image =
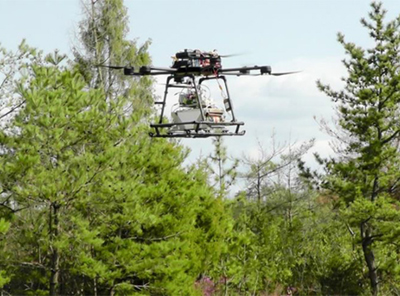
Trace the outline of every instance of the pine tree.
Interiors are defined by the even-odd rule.
[[[227,148],[224,143],[222,137],[217,137],[213,139],[214,150],[213,153],[209,155],[210,162],[207,162],[207,166],[213,180],[210,180],[213,186],[221,197],[226,197],[230,187],[235,183],[237,175],[237,169],[239,162],[237,158],[230,159],[227,154]]]
[[[24,102],[19,100],[15,94],[15,90],[17,83],[21,83],[22,79],[27,83],[31,77],[32,71],[30,66],[34,60],[37,63],[43,63],[43,57],[41,52],[27,45],[24,39],[19,45],[16,51],[7,50],[7,49],[0,46],[0,118],[2,125],[0,127],[4,129],[7,123],[18,110],[23,106]]]
[[[12,134],[1,133],[2,150],[9,152],[1,156],[1,184],[10,208],[17,207],[18,211],[7,235],[8,248],[7,253],[12,254],[8,267],[16,275],[9,284],[8,291],[15,293],[26,293],[19,289],[30,283],[30,294],[40,294],[49,291],[51,295],[80,293],[93,294],[152,294],[161,293],[170,295],[195,293],[194,283],[196,278],[218,259],[219,246],[225,234],[225,216],[222,202],[214,198],[204,172],[193,168],[187,171],[180,167],[187,154],[175,144],[160,140],[156,146],[147,134],[147,128],[136,124],[136,115],[118,116],[126,106],[126,99],[121,97],[113,102],[114,113],[109,113],[102,89],[86,91],[86,84],[80,73],[60,68],[61,56],[48,56],[52,66],[34,66],[35,77],[27,87],[21,86],[20,91],[25,103],[24,107],[11,123],[16,132]]]
[[[229,211],[234,217],[232,234],[226,239],[228,251],[224,253],[220,260],[219,270],[223,280],[219,288],[223,295],[240,295],[244,293],[261,294],[283,293],[282,286],[297,283],[296,281],[289,282],[295,270],[296,261],[301,249],[304,245],[302,236],[303,228],[303,217],[309,215],[308,203],[313,195],[299,186],[295,165],[298,158],[302,156],[311,145],[307,143],[295,149],[293,146],[278,148],[274,146],[269,153],[260,145],[260,158],[244,157],[244,163],[248,166],[247,171],[241,175],[246,178],[247,190],[239,194],[235,200],[229,202]]]
[[[47,56],[48,66],[33,65],[34,76],[27,87],[24,82],[18,86],[24,106],[11,122],[9,130],[1,133],[2,149],[4,153],[1,157],[1,182],[5,204],[16,216],[9,232],[9,248],[14,248],[12,265],[23,269],[25,265],[32,268],[32,276],[36,282],[32,287],[32,293],[48,290],[52,296],[59,294],[61,266],[66,260],[65,254],[69,248],[68,240],[73,238],[76,233],[68,220],[73,220],[75,202],[79,198],[83,188],[89,187],[95,180],[96,173],[102,166],[107,153],[94,141],[104,129],[114,121],[111,116],[100,115],[105,106],[104,97],[99,90],[86,91],[84,81],[78,73],[64,69],[60,66],[64,57],[57,54]],[[111,136],[106,141],[102,141],[103,145],[113,145]],[[17,286],[22,277],[10,283]]]
[[[6,258],[1,258],[4,257],[4,245],[5,235],[7,232],[10,226],[10,222],[6,221],[4,218],[0,218],[0,245],[1,257],[0,257],[2,260],[4,262]],[[5,270],[3,270],[4,266],[0,268],[0,288],[1,288],[10,281],[10,278]]]
[[[85,1],[87,14],[80,27],[80,46],[75,47],[76,66],[84,76],[89,86],[103,89],[111,112],[116,113],[123,122],[129,116],[129,124],[124,127],[129,135],[114,152],[115,161],[112,173],[105,175],[100,187],[95,190],[84,204],[90,206],[90,212],[83,206],[81,215],[90,221],[90,232],[97,232],[104,242],[101,246],[88,246],[92,251],[92,257],[81,265],[85,275],[93,279],[93,288],[99,293],[166,293],[170,295],[193,293],[193,283],[197,276],[216,260],[219,251],[213,249],[225,234],[225,217],[222,202],[214,199],[202,171],[196,168],[186,170],[181,166],[187,153],[177,145],[164,140],[152,140],[147,136],[148,129],[143,125],[148,119],[152,97],[151,80],[146,77],[141,78],[127,77],[118,71],[100,67],[93,69],[92,65],[127,65],[137,67],[150,64],[150,58],[147,52],[149,42],[138,48],[136,42],[127,40],[128,24],[126,9],[121,0]],[[124,99],[127,107],[124,112],[118,113],[111,109],[120,99]]]
[[[124,76],[123,71],[104,67],[109,65],[116,66],[127,66],[134,67],[137,71],[139,67],[149,65],[151,61],[148,49],[151,41],[147,41],[139,47],[136,40],[129,40],[127,36],[129,29],[127,10],[122,0],[106,0],[102,1],[92,0],[83,0],[82,4],[84,15],[84,19],[80,22],[78,35],[79,37],[78,44],[74,46],[75,65],[86,79],[89,87],[94,88],[102,88],[106,95],[106,100],[110,101],[118,96],[122,95],[130,99],[125,112],[136,112],[139,121],[145,113],[148,115],[150,105],[153,103],[152,92],[152,80],[148,77],[137,78],[130,76]]]
[[[336,103],[339,119],[339,128],[343,137],[339,139],[343,145],[342,155],[337,159],[332,159],[326,163],[328,174],[323,185],[339,198],[342,208],[341,213],[349,225],[358,229],[359,245],[363,252],[371,289],[373,295],[379,295],[381,282],[389,281],[394,288],[399,275],[397,269],[393,267],[398,264],[398,234],[400,230],[398,223],[400,216],[397,189],[400,178],[398,141],[400,129],[399,121],[400,85],[400,74],[398,66],[400,62],[400,17],[385,24],[384,20],[385,12],[381,3],[371,3],[372,10],[369,15],[369,20],[361,19],[362,25],[367,28],[374,43],[372,48],[366,50],[350,42],[346,42],[343,34],[338,34],[338,40],[343,46],[349,58],[343,61],[349,76],[344,78],[345,86],[343,91],[335,91],[318,81],[318,87]],[[381,293],[390,293],[388,290]]]
[[[82,22],[83,49],[85,53],[77,51],[75,63],[69,62],[70,67],[65,66],[65,57],[57,54],[47,56],[46,62],[31,63],[32,72],[28,80],[23,78],[12,90],[18,97],[16,102],[23,102],[6,128],[0,131],[1,154],[0,162],[1,210],[7,209],[11,218],[2,257],[6,259],[3,264],[7,273],[1,272],[1,282],[6,284],[4,291],[12,294],[49,295],[124,295],[128,294],[151,295],[196,295],[200,293],[194,284],[197,278],[212,267],[218,259],[229,224],[223,202],[215,198],[204,171],[193,167],[185,169],[182,164],[188,153],[176,142],[149,138],[146,122],[151,110],[148,105],[152,101],[151,80],[147,78],[133,79],[115,71],[92,67],[103,63],[143,65],[150,62],[146,44],[138,50],[135,43],[125,40],[127,22],[125,9],[120,0],[91,1],[87,22]],[[6,231],[7,222],[2,226]]]

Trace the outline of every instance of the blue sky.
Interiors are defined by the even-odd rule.
[[[153,39],[153,45],[151,50],[155,64],[169,62],[169,56],[181,48],[192,48],[217,49],[221,52],[250,52],[250,56],[241,57],[239,61],[255,60],[259,62],[271,63],[289,60],[301,56],[321,57],[342,54],[341,48],[335,41],[335,35],[339,30],[357,41],[363,41],[365,32],[359,23],[360,18],[366,16],[369,10],[369,0],[316,0],[312,1],[296,0],[265,1],[257,0],[183,0],[179,1],[167,0],[125,0],[128,9],[131,25],[130,37],[142,40]],[[68,51],[77,23],[81,17],[80,0],[0,0],[0,13],[1,43],[8,46],[15,46],[23,38],[27,38],[30,44],[48,50],[56,48]],[[384,4],[388,11],[389,18],[393,18],[400,13],[400,1],[386,0]]]
[[[367,16],[370,9],[370,0],[279,0],[230,0],[184,0],[180,1],[166,0],[126,0],[130,22],[129,37],[141,43],[148,39],[152,40],[150,51],[155,66],[170,66],[173,53],[186,48],[209,50],[217,49],[221,54],[246,53],[240,56],[223,60],[223,66],[270,65],[274,71],[303,70],[299,74],[281,77],[229,77],[230,92],[238,119],[245,122],[247,133],[244,137],[234,137],[226,140],[230,153],[238,157],[242,153],[257,155],[257,137],[267,148],[273,129],[279,142],[305,141],[315,137],[316,143],[314,150],[327,154],[329,150],[329,137],[320,131],[314,117],[329,119],[333,115],[332,102],[315,88],[317,78],[338,88],[342,86],[340,79],[345,73],[340,61],[345,57],[342,47],[336,40],[337,32],[343,32],[348,40],[363,46],[371,45],[366,29],[360,24],[360,19]],[[56,48],[69,54],[82,14],[80,0],[0,0],[0,43],[9,49],[14,48],[25,37],[28,43],[48,52]],[[200,153],[207,154],[211,148],[211,139],[182,141],[193,149],[192,157],[196,158]],[[391,20],[400,14],[400,1],[386,0],[382,2],[388,11],[387,18]],[[157,85],[156,92],[162,91],[162,86]]]

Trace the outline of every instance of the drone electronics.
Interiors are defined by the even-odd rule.
[[[253,76],[264,75],[271,75],[278,76],[290,74],[297,72],[272,73],[270,66],[258,66],[235,68],[222,68],[221,58],[228,56],[219,55],[216,51],[206,52],[186,49],[175,54],[172,66],[168,68],[160,68],[148,66],[142,66],[136,72],[133,67],[105,66],[112,69],[123,69],[125,75],[134,76],[144,76],[167,75],[166,84],[163,100],[154,103],[162,106],[158,122],[150,125],[155,130],[149,134],[153,137],[178,138],[204,138],[212,136],[241,136],[246,132],[239,129],[244,123],[236,120],[225,76],[230,75],[240,76],[247,75]],[[171,111],[172,122],[165,123],[164,117],[169,88],[180,89],[178,102]],[[221,93],[224,108],[220,108],[207,94],[209,89],[206,83],[212,80],[216,81]]]

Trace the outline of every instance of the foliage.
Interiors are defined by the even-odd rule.
[[[143,115],[148,115],[149,107],[153,102],[151,87],[152,80],[147,77],[137,78],[124,75],[122,70],[116,70],[105,67],[109,65],[116,66],[125,66],[138,67],[150,64],[151,60],[147,51],[151,41],[147,41],[139,47],[136,40],[129,40],[127,36],[129,29],[127,11],[122,0],[106,0],[102,1],[84,0],[82,3],[84,13],[84,17],[79,26],[79,43],[74,46],[75,66],[84,77],[90,88],[102,88],[108,101],[122,95],[131,99],[126,107],[126,112],[136,112],[141,120]]]
[[[20,98],[15,91],[18,83],[28,83],[32,76],[32,70],[31,65],[33,62],[38,63],[43,63],[43,57],[41,52],[27,45],[24,39],[15,51],[8,50],[0,46],[0,115],[1,125],[3,128],[7,124],[18,109],[22,107],[24,103]]]
[[[136,123],[136,116],[119,116],[124,114],[126,99],[122,97],[112,102],[113,112],[107,112],[108,106],[100,89],[87,91],[85,82],[79,73],[61,69],[58,65],[34,67],[35,77],[27,88],[20,87],[25,106],[12,122],[15,134],[1,133],[3,154],[1,160],[1,181],[4,200],[3,204],[14,212],[14,220],[8,235],[9,270],[15,275],[8,287],[15,293],[39,294],[48,289],[53,293],[71,294],[76,289],[82,289],[88,293],[131,293],[150,294],[161,293],[171,295],[179,293],[194,294],[194,281],[206,266],[218,257],[218,252],[211,253],[224,233],[223,207],[220,201],[214,199],[207,184],[205,174],[195,169],[188,171],[182,169],[181,165],[186,155],[180,147],[166,141],[153,142],[147,135],[147,129]],[[24,288],[25,292],[17,288],[30,281],[35,284]]]
[[[343,91],[333,91],[330,87],[318,82],[318,87],[336,102],[339,116],[339,128],[345,137],[339,139],[343,144],[342,156],[325,162],[328,174],[323,186],[339,197],[339,203],[342,207],[341,216],[352,227],[359,229],[357,245],[362,248],[373,294],[378,295],[380,283],[386,284],[386,279],[397,279],[398,271],[394,268],[394,262],[386,264],[386,256],[392,258],[397,251],[398,240],[396,235],[399,230],[398,223],[400,216],[398,199],[396,194],[400,175],[398,142],[399,128],[400,76],[398,65],[400,61],[400,17],[386,24],[384,22],[385,11],[380,3],[371,3],[372,10],[369,15],[370,21],[362,19],[361,23],[367,28],[375,47],[365,50],[350,42],[346,42],[342,34],[338,34],[338,39],[345,49],[349,59],[343,61],[349,75],[344,80],[346,84]],[[388,286],[396,287],[395,282],[389,281]],[[383,247],[388,253],[381,258]]]
[[[259,142],[258,157],[243,156],[242,163],[248,170],[241,174],[241,176],[246,182],[246,192],[249,199],[252,199],[260,203],[268,201],[269,197],[274,195],[275,189],[286,186],[295,189],[296,185],[296,164],[307,151],[313,146],[313,140],[301,144],[291,143],[287,145],[279,145],[275,143],[275,135],[273,135],[271,148],[267,149]]]
[[[4,218],[0,218],[0,246],[3,250],[4,246],[4,239],[5,235],[8,230],[10,226],[10,222],[6,221]],[[7,274],[4,270],[0,270],[0,288],[1,288],[10,281],[10,279],[7,275]],[[4,260],[4,258],[1,259]]]
[[[371,22],[363,21],[376,45],[371,49],[364,50],[346,41],[340,33],[339,39],[350,58],[344,62],[349,72],[344,90],[338,92],[319,82],[319,87],[338,104],[341,153],[336,159],[318,160],[325,164],[326,176],[313,175],[323,190],[313,190],[301,177],[312,175],[305,169],[299,171],[296,164],[312,145],[312,141],[301,145],[293,144],[265,149],[261,146],[258,159],[245,154],[241,161],[231,160],[221,138],[214,139],[214,150],[208,159],[187,167],[183,165],[189,151],[174,140],[149,138],[147,123],[152,115],[152,79],[125,76],[121,72],[98,66],[117,65],[138,67],[152,63],[148,52],[149,40],[139,47],[136,40],[129,40],[127,12],[122,0],[83,1],[84,17],[79,28],[80,43],[74,46],[74,62],[57,52],[46,56],[23,43],[15,53],[1,49],[0,68],[1,125],[0,136],[0,291],[4,294],[47,295],[281,295],[289,291],[299,295],[367,295],[371,285],[373,294],[399,294],[399,204],[398,200],[399,164],[399,125],[400,75],[399,70],[400,18],[384,25],[381,4],[372,3]],[[243,178],[246,188],[232,199],[226,198],[238,175]]]
[[[148,129],[142,124],[150,110],[148,106],[151,98],[151,81],[147,79],[131,79],[107,70],[94,70],[91,77],[87,72],[94,63],[89,48],[96,47],[95,60],[104,57],[108,61],[119,63],[136,58],[136,65],[148,64],[147,44],[137,52],[135,43],[124,41],[126,20],[113,18],[118,9],[122,15],[126,15],[121,1],[92,2],[89,25],[95,23],[85,34],[83,21],[82,30],[87,56],[76,54],[77,65],[70,62],[71,68],[63,66],[64,56],[57,54],[46,56],[46,63],[34,63],[30,65],[32,72],[29,81],[22,78],[14,89],[23,104],[6,129],[1,130],[1,176],[2,206],[9,214],[11,222],[4,250],[4,265],[11,278],[2,275],[2,283],[8,281],[4,291],[18,294],[35,295],[82,294],[194,295],[199,293],[194,284],[196,278],[219,258],[219,245],[226,233],[227,217],[221,200],[214,199],[203,170],[197,168],[183,169],[182,164],[188,153],[175,143],[162,140],[154,141],[148,137]]]
[[[227,148],[223,141],[222,137],[215,137],[213,139],[214,151],[208,156],[209,162],[206,158],[206,169],[208,170],[211,177],[211,183],[218,193],[219,197],[225,197],[229,194],[229,190],[231,186],[235,184],[236,179],[237,175],[237,168],[239,164],[239,160],[235,158],[228,157],[227,152]]]

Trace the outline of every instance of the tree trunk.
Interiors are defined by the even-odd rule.
[[[50,296],[57,296],[59,283],[58,281],[59,277],[59,254],[58,250],[54,245],[54,240],[58,235],[59,221],[58,217],[59,205],[56,203],[52,203],[50,206],[50,218],[49,224],[50,237],[51,263],[50,286]]]
[[[260,168],[261,170],[260,166],[257,166],[257,198],[259,205],[261,202],[261,183]]]
[[[97,275],[93,280],[93,296],[97,296]]]
[[[369,276],[372,293],[373,296],[377,296],[379,293],[379,283],[376,265],[375,266],[375,261],[374,254],[372,248],[372,244],[373,240],[370,234],[370,230],[368,228],[368,224],[365,222],[361,224],[362,247],[365,260],[367,264],[368,270],[368,276]]]

